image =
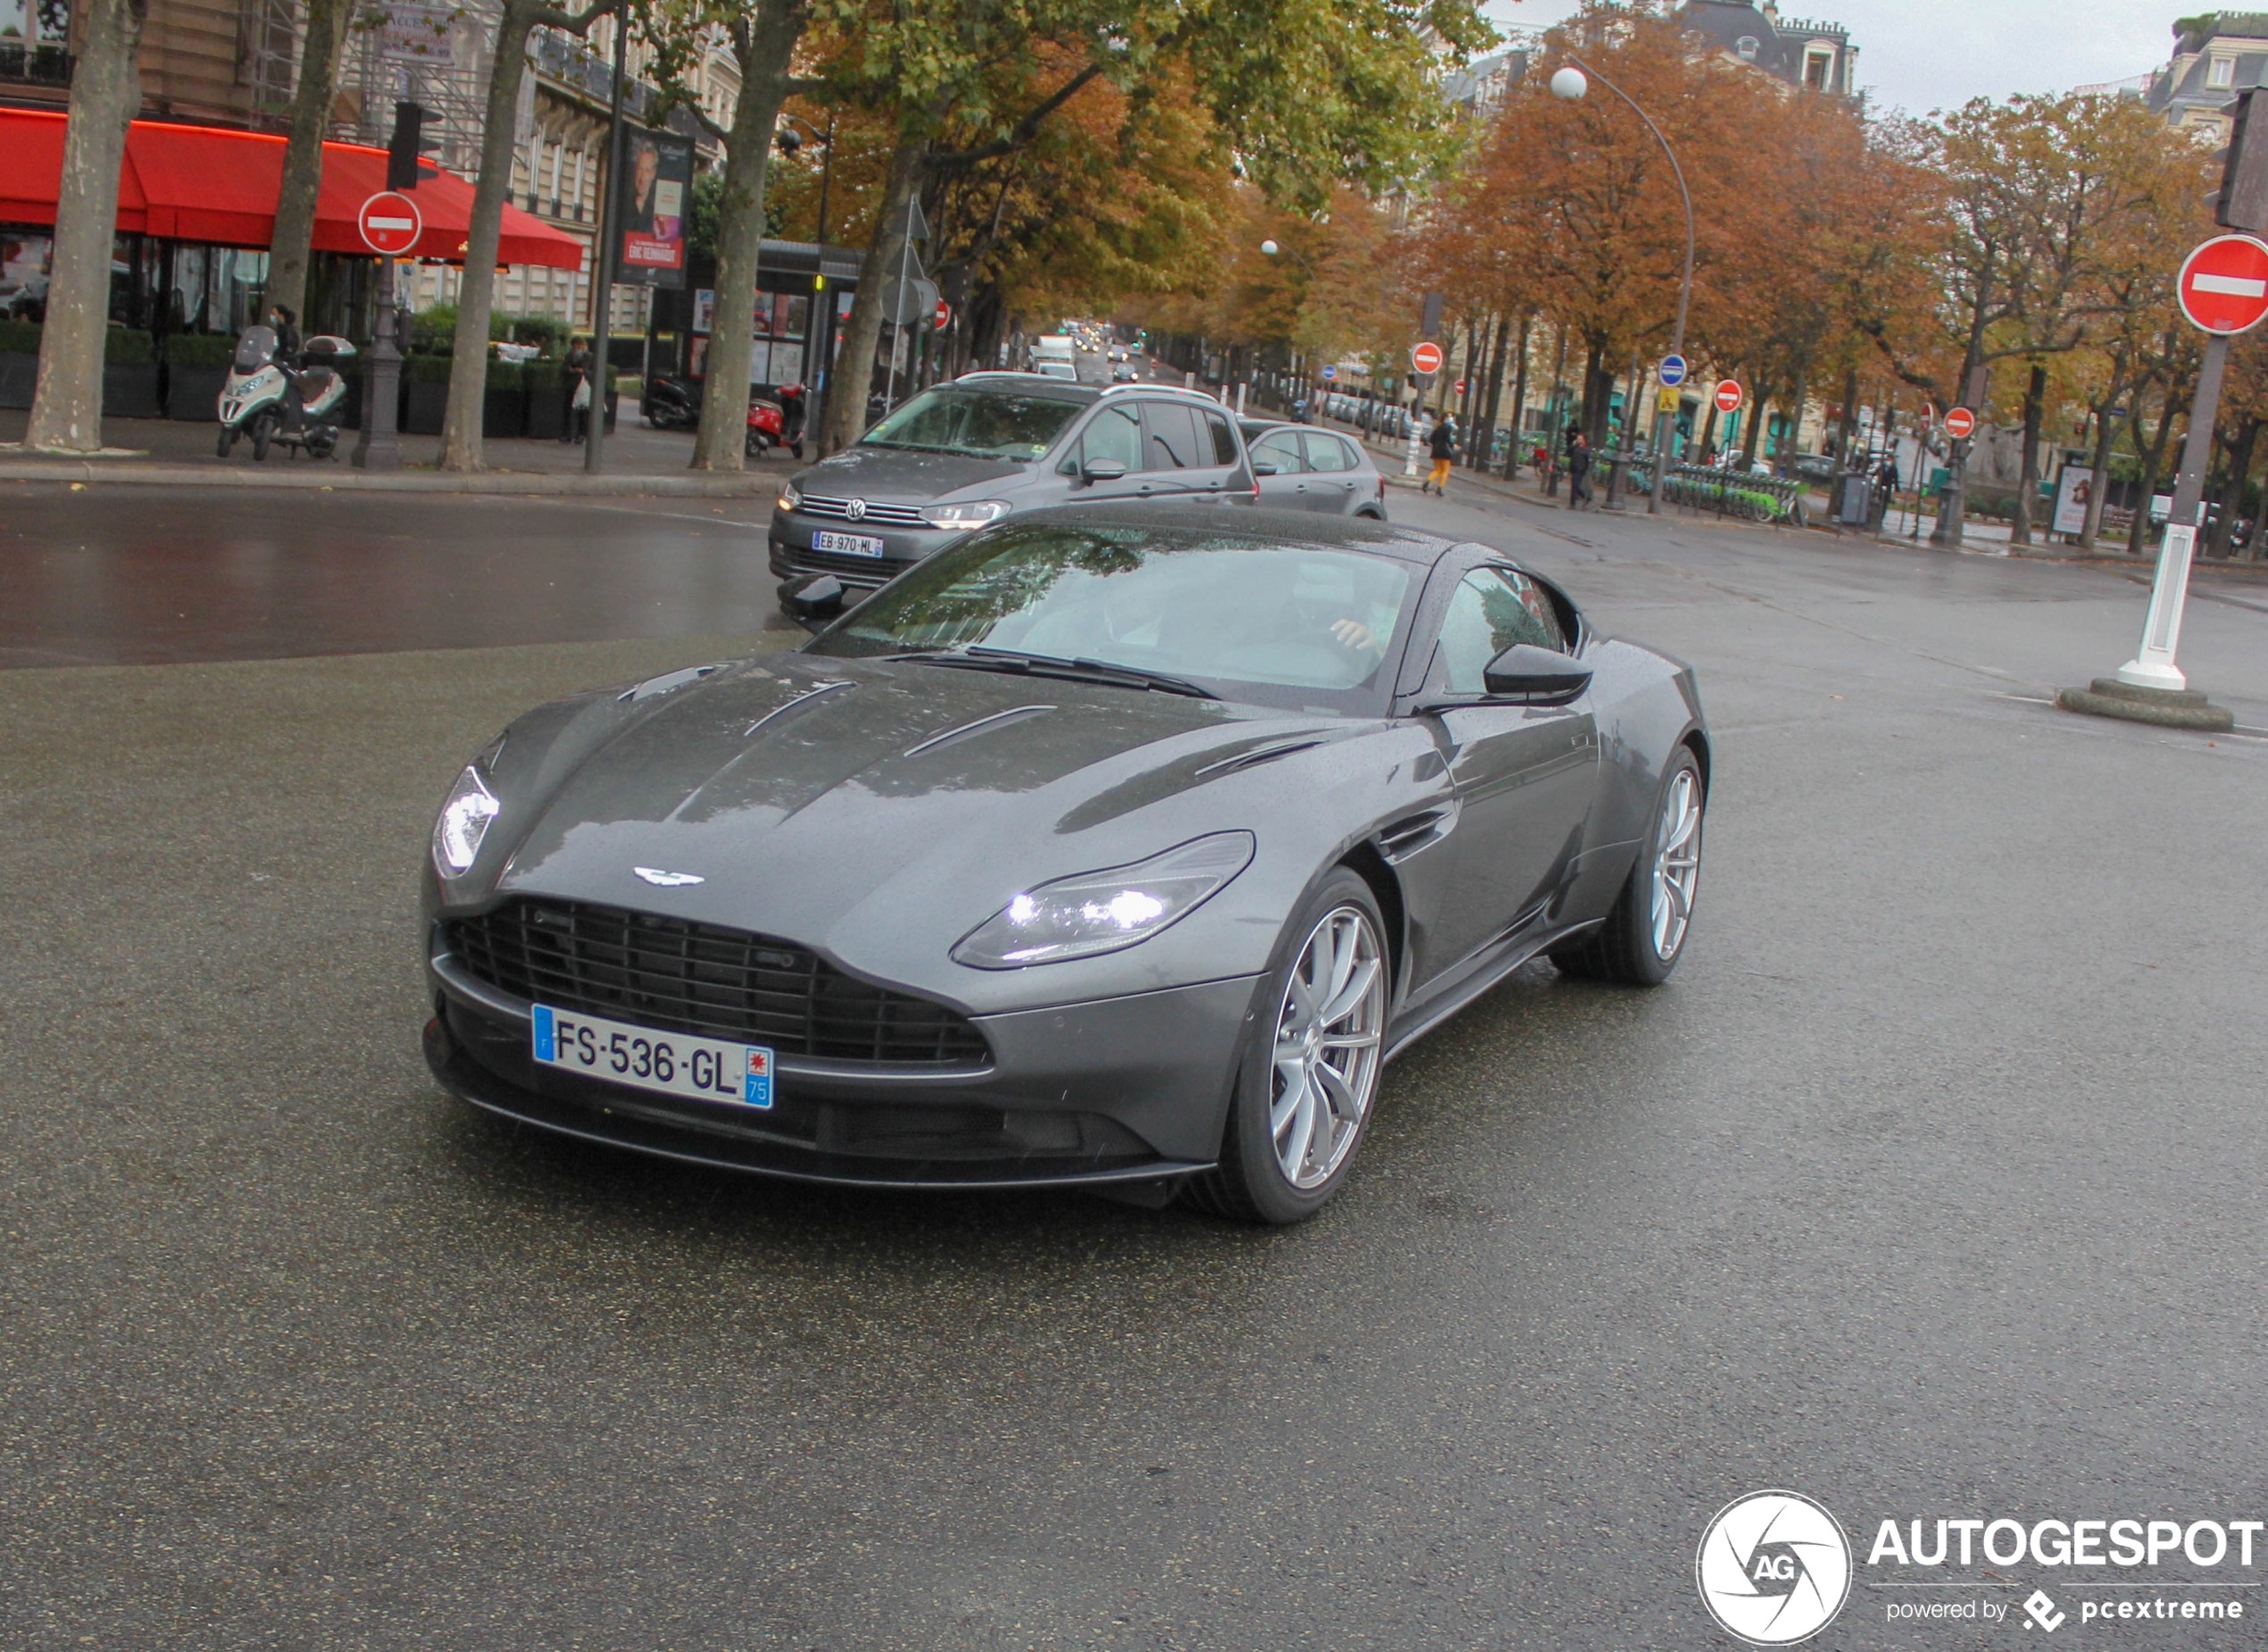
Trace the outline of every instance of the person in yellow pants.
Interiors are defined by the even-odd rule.
[[[1434,425],[1428,441],[1433,463],[1429,478],[1422,484],[1421,492],[1446,493],[1446,485],[1452,470],[1456,450],[1457,435],[1453,418],[1445,413]]]

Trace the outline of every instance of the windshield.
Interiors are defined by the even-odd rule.
[[[866,656],[980,647],[1114,665],[1180,679],[1228,698],[1319,712],[1380,714],[1385,708],[1414,595],[1408,565],[1356,550],[1272,543],[1227,535],[1163,539],[1138,528],[1045,523],[1008,526],[979,535],[928,559],[813,640],[808,653]]]
[[[276,351],[278,341],[276,332],[263,325],[256,325],[248,329],[241,335],[234,358],[234,370],[240,374],[256,371],[267,363]]]
[[[941,387],[922,393],[879,423],[862,438],[860,446],[907,448],[1022,460],[1041,457],[1079,410],[1079,403],[1050,397],[955,387]]]

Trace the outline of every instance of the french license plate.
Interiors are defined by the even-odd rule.
[[[533,1008],[533,1054],[537,1063],[608,1081],[676,1096],[763,1110],[773,1106],[773,1053],[771,1049],[668,1032],[537,1005]]]
[[[815,530],[813,535],[813,546],[816,551],[877,558],[884,556],[885,542],[881,538],[829,530]]]

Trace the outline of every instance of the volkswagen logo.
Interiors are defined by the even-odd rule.
[[[859,521],[863,519],[867,511],[866,502],[861,498],[852,498],[846,506],[846,516],[851,521]]]
[[[1731,1502],[1708,1523],[1697,1558],[1697,1579],[1704,1603],[1723,1630],[1755,1647],[1787,1646],[1807,1639],[1827,1627],[1843,1606],[1850,1590],[1852,1558],[1849,1544],[1839,1523],[1822,1506],[1798,1494],[1775,1490],[1753,1493]]]

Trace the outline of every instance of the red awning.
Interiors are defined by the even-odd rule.
[[[129,129],[115,228],[171,239],[265,248],[271,242],[285,148],[283,138],[228,129],[137,121]],[[0,108],[0,222],[51,224],[54,220],[66,121],[61,113]],[[384,188],[387,152],[364,146],[327,142],[313,246],[316,251],[370,254],[354,225],[361,203]],[[425,225],[415,257],[463,263],[473,196],[472,186],[453,173],[423,179],[414,194]],[[497,262],[578,270],[582,263],[582,244],[518,208],[505,204]]]

